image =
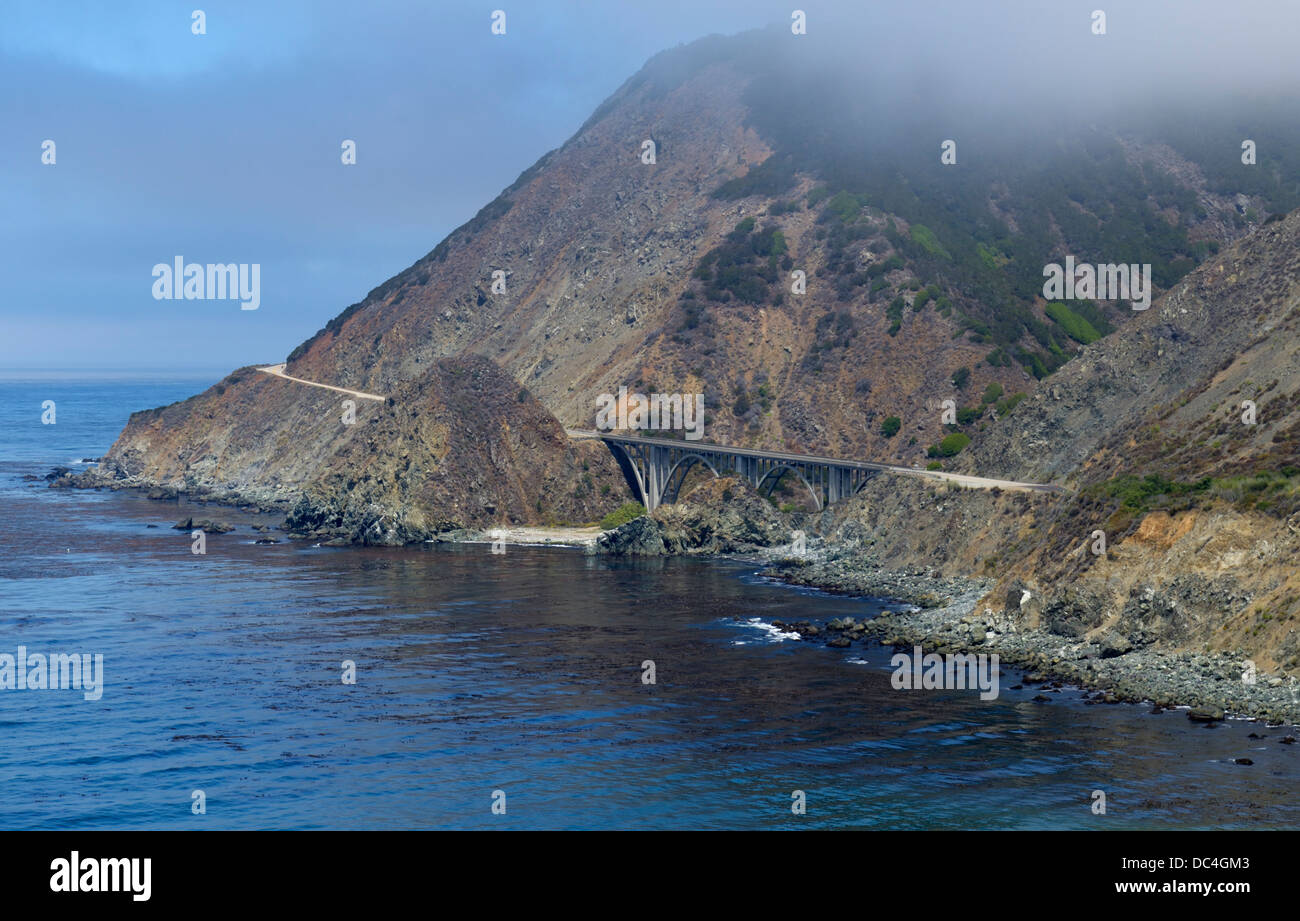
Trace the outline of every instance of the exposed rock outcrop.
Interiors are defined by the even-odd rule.
[[[606,512],[626,487],[614,461],[602,444],[570,440],[555,419],[529,392],[484,357],[470,356],[436,361],[421,378],[396,386],[385,402],[354,400],[355,422],[345,422],[344,397],[251,370],[244,386],[212,389],[179,405],[135,414],[97,474],[116,484],[146,485],[224,501],[256,504],[288,512],[286,528],[298,535],[384,545],[418,542],[443,531],[500,524],[538,524],[593,521]],[[243,420],[239,426],[211,425],[213,416],[229,413]],[[295,429],[300,437],[270,434],[281,427]]]
[[[678,503],[661,506],[648,516],[643,516],[599,536],[591,551],[622,555],[655,556],[659,555],[743,553],[790,543],[791,529],[786,518],[744,481],[729,476],[704,482]]]

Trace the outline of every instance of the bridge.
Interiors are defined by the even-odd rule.
[[[944,481],[971,488],[1058,493],[1063,491],[1060,486],[994,479],[869,462],[742,448],[698,442],[570,429],[567,433],[573,438],[602,440],[609,446],[631,482],[635,483],[646,511],[653,511],[659,504],[675,502],[689,470],[701,463],[717,478],[733,470],[763,494],[769,495],[783,476],[790,473],[808,490],[818,510],[857,493],[869,479],[881,473]]]

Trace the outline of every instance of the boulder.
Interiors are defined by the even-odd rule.
[[[1133,650],[1133,645],[1126,637],[1113,632],[1107,634],[1100,643],[1100,656],[1104,659],[1115,658],[1123,655]]]
[[[649,516],[641,516],[614,529],[600,534],[588,549],[588,553],[605,553],[618,556],[661,556],[667,554],[662,535],[662,528],[658,522]]]
[[[227,533],[235,530],[234,526],[224,522],[220,522],[207,519],[195,519],[191,517],[182,520],[173,525],[173,529],[185,531],[201,530],[206,533]]]
[[[648,556],[744,552],[787,544],[791,539],[791,531],[784,516],[743,481],[732,478],[719,478],[702,483],[684,499],[674,504],[661,506],[653,512],[600,535],[588,551],[594,553]]]

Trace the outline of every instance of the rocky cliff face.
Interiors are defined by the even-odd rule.
[[[399,381],[415,378],[437,357],[473,351],[495,360],[529,388],[566,423],[592,427],[596,395],[637,380],[647,338],[664,324],[682,285],[707,247],[735,225],[734,208],[720,206],[708,193],[769,153],[754,132],[743,127],[742,81],[731,67],[719,63],[685,70],[674,55],[655,60],[617,92],[564,147],[543,157],[502,195],[425,257],[340,316],[294,355],[288,372],[311,379],[344,380],[345,386],[383,391]],[[642,163],[642,144],[655,144],[655,164]],[[492,290],[496,271],[505,289]]]
[[[435,361],[420,378],[395,385],[384,402],[354,400],[355,422],[345,422],[345,396],[245,368],[205,393],[170,407],[137,413],[100,468],[120,482],[166,486],[224,501],[255,504],[288,511],[289,530],[302,535],[374,544],[403,544],[453,529],[597,520],[621,495],[623,480],[608,452],[598,443],[572,441],[536,398],[486,358],[468,356]]]
[[[356,426],[340,425],[341,396],[242,368],[199,397],[134,416],[102,466],[113,477],[287,508],[301,530],[396,542],[444,525],[592,520],[629,496],[603,448],[572,448],[558,434],[560,425],[592,428],[598,395],[620,389],[705,395],[707,441],[924,464],[927,448],[948,433],[939,418],[941,399],[976,404],[966,425],[983,451],[960,461],[985,473],[1023,470],[1060,478],[1091,457],[1107,419],[1126,431],[1143,395],[1174,394],[1183,360],[1204,371],[1213,306],[1185,284],[1177,309],[1206,318],[1196,329],[1152,309],[1120,355],[1093,345],[1075,377],[1038,379],[1077,347],[1029,296],[1012,302],[1001,276],[1033,279],[1045,258],[1106,242],[1109,228],[1149,227],[1170,259],[1156,268],[1168,280],[1251,223],[1243,215],[1268,209],[1261,195],[1226,197],[1185,158],[1160,145],[1107,138],[1108,159],[1087,160],[1096,138],[1081,147],[1091,191],[1054,196],[1051,174],[962,178],[960,188],[907,165],[913,156],[849,158],[861,175],[822,155],[843,138],[815,131],[821,123],[853,136],[871,133],[834,125],[839,97],[801,88],[798,132],[784,131],[783,71],[766,72],[778,33],[707,39],[656,57],[605,102],[569,142],[543,157],[495,200],[422,259],[348,308],[288,356],[288,375],[386,396],[388,404],[359,403]],[[484,382],[489,361],[504,373],[473,397],[452,371],[471,359]],[[1198,282],[1228,290],[1257,269],[1226,264],[1221,277]],[[1131,314],[1113,309],[1089,314],[1104,328],[1130,322]],[[1158,350],[1160,381],[1135,368],[1145,350]],[[1055,395],[1072,401],[1072,412],[1035,416]],[[1018,392],[1037,400],[1006,416]],[[1223,342],[1236,349],[1245,333],[1234,326]],[[794,270],[807,276],[806,292],[791,289]],[[1134,201],[1108,194],[1108,176]]]
[[[1032,405],[1024,423],[1030,431],[1069,433],[1070,453],[1086,448],[1069,474],[1079,493],[1058,511],[1036,548],[1002,577],[1041,587],[1042,607],[1029,606],[1027,613],[1068,630],[1121,630],[1139,641],[1160,638],[1188,647],[1242,648],[1258,663],[1294,670],[1300,666],[1300,442],[1300,215],[1299,211],[1260,230],[1195,271],[1115,340],[1097,344],[1097,354],[1063,370],[1057,412]],[[1101,424],[1062,424],[1092,392]],[[1129,381],[1102,394],[1096,381]],[[1039,392],[1035,401],[1057,403],[1051,393]],[[1105,534],[1104,553],[1093,534]],[[1040,457],[1060,450],[1038,447]]]
[[[991,618],[1005,617],[1022,629],[1044,629],[1068,642],[1112,642],[1132,648],[1230,652],[1263,668],[1294,673],[1300,665],[1300,328],[1300,211],[1260,229],[1196,270],[1122,331],[1092,345],[1054,376],[962,461],[970,469],[1014,478],[1055,479],[1070,487],[1063,498],[1032,498],[874,481],[840,509],[833,536],[851,558],[884,566],[927,566],[945,576],[979,575],[997,580],[978,607]]]
[[[1081,483],[1124,470],[1150,470],[1168,476],[1194,477],[1285,466],[1295,461],[1300,420],[1300,377],[1296,373],[1296,339],[1300,316],[1300,214],[1261,227],[1240,244],[1207,261],[1147,311],[1137,312],[1121,333],[1090,345],[1017,408],[1005,424],[990,431],[962,457],[959,466],[985,475],[1044,481],[1059,478]],[[1256,403],[1257,425],[1241,424],[1244,400]]]

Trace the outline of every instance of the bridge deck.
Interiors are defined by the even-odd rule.
[[[814,455],[769,451],[715,444],[701,441],[692,441],[625,435],[589,430],[569,429],[569,436],[576,438],[596,438],[607,442],[713,453],[791,463],[818,465],[841,469],[864,470],[951,482],[965,487],[1017,491],[1064,493],[1064,488],[1057,485],[1005,480],[872,462],[850,460]]]

